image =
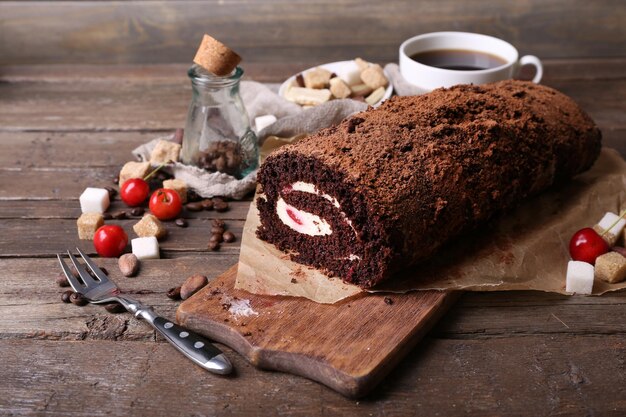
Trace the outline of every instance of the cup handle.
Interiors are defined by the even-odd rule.
[[[532,80],[533,83],[538,83],[541,81],[543,74],[543,66],[539,58],[535,56],[531,55],[525,55],[520,58],[518,67],[520,70],[522,66],[527,65],[533,65],[536,69],[536,73]]]

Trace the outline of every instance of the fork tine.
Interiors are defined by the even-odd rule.
[[[80,277],[84,283],[86,287],[91,287],[98,284],[78,261],[72,253],[68,250],[67,252],[69,256],[71,261],[78,272]]]
[[[60,254],[57,254],[57,257],[65,275],[72,288],[77,292],[82,294],[84,291],[84,287],[72,273],[70,269],[62,258]]]
[[[100,281],[102,283],[110,282],[107,276],[92,260],[77,247],[76,249],[86,264],[96,276]]]

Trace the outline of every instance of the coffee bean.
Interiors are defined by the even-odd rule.
[[[230,231],[226,231],[223,235],[223,238],[224,242],[229,243],[234,242],[236,239],[235,235],[231,232]]]
[[[78,272],[74,266],[71,266],[70,269],[71,272],[74,277],[77,278],[79,277],[79,273]]]
[[[225,227],[225,222],[223,220],[219,219],[213,219],[212,221],[212,225],[215,227]]]
[[[113,218],[114,219],[119,220],[126,219],[127,217],[127,213],[124,211],[118,211],[112,214]]]
[[[123,313],[121,312],[126,312],[126,310],[124,306],[119,303],[115,302],[113,303],[107,304],[104,306],[107,311],[108,312],[114,314]]]
[[[218,212],[225,212],[229,210],[229,205],[227,202],[223,201],[219,202],[214,202],[214,210]]]
[[[169,289],[166,294],[168,298],[172,299],[173,300],[179,300],[180,298],[181,287],[180,286],[178,287],[174,287]]]
[[[220,243],[216,241],[210,241],[208,245],[208,249],[211,251],[218,251],[220,248]]]
[[[69,287],[70,285],[68,281],[66,275],[65,277],[64,273],[58,273],[60,274],[56,277],[55,281],[59,287]]]
[[[71,295],[75,293],[71,290],[66,290],[68,291],[64,291],[61,295],[61,299],[63,303],[70,303],[71,301]]]
[[[223,240],[223,235],[221,234],[212,234],[210,238],[210,242],[214,242],[221,243]]]
[[[188,225],[187,221],[185,219],[181,218],[177,218],[175,221],[175,225],[182,228],[186,228]]]
[[[193,212],[202,211],[203,209],[203,207],[201,203],[199,202],[193,202],[186,204],[187,211],[188,210]]]
[[[74,304],[78,306],[83,306],[87,304],[88,304],[88,302],[86,298],[82,295],[78,293],[75,292],[70,295],[70,301]]]
[[[221,227],[213,226],[211,230],[211,233],[214,234],[224,234],[225,230],[224,227]]]
[[[300,74],[297,74],[295,79],[298,86],[301,87],[305,87],[304,79],[302,73],[298,73]]]
[[[143,216],[144,212],[145,214],[145,209],[142,207],[134,207],[130,212],[132,216]]]
[[[103,219],[106,220],[111,220],[113,217],[111,213],[105,212],[107,213],[103,213]]]
[[[108,276],[109,274],[108,275],[108,270],[104,267],[100,267],[101,271],[106,275]]]
[[[199,274],[188,277],[181,287],[180,292],[180,297],[185,300],[198,291],[206,285],[207,285],[208,281],[207,277]]]
[[[109,195],[109,199],[112,200],[113,200],[116,195],[117,195],[118,191],[112,187],[107,187],[109,186],[103,188],[106,189]]]
[[[213,201],[209,199],[206,199],[201,201],[201,206],[202,204],[203,209],[208,211],[213,210],[214,206],[214,202]]]
[[[190,202],[196,202],[201,200],[202,198],[196,192],[192,190],[188,190],[187,193],[187,200]]]

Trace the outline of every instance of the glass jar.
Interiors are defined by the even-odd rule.
[[[239,92],[239,83],[244,71],[239,66],[229,75],[222,77],[210,73],[197,65],[193,65],[188,71],[193,93],[185,127],[181,153],[181,160],[184,164],[193,165],[211,172],[220,172],[241,178],[256,169],[259,163],[259,150],[256,136],[250,127],[249,119]]]

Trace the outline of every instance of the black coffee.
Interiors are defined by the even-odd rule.
[[[489,69],[497,67],[508,63],[504,58],[484,52],[468,50],[454,49],[442,49],[440,50],[434,50],[419,52],[410,56],[410,58],[419,63],[430,66],[444,69],[464,71],[471,71]]]

